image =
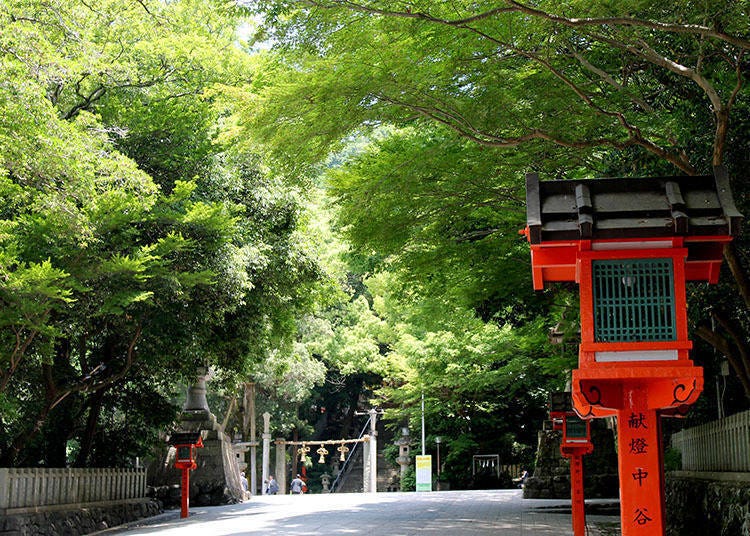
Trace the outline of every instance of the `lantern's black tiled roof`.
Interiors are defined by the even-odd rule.
[[[168,445],[186,445],[190,444],[195,445],[202,436],[202,432],[199,431],[195,432],[180,432],[172,433],[168,441]]]
[[[573,412],[571,393],[570,391],[559,391],[549,393],[549,411],[558,413],[567,412]]]
[[[644,178],[608,178],[577,180],[540,181],[536,174],[527,175],[527,220],[530,243],[535,244],[547,241],[688,236],[735,236],[738,232],[742,216],[735,207],[725,167],[716,167],[713,176],[687,176]]]

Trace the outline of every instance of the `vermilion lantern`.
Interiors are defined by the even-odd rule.
[[[576,536],[586,536],[583,466],[582,457],[593,452],[593,445],[591,441],[590,421],[582,419],[573,411],[570,392],[555,392],[550,394],[550,417],[553,423],[553,429],[562,430],[562,436],[560,448],[561,455],[570,460],[571,509],[573,530]]]
[[[565,416],[563,422],[563,435],[561,448],[567,450],[576,449],[580,446],[584,446],[590,453],[593,447],[591,444],[590,421],[582,419],[573,413]]]
[[[575,409],[582,417],[617,416],[618,426],[618,448],[622,534],[664,535],[663,477],[659,416],[684,413],[697,399],[703,388],[702,369],[693,365],[688,353],[692,346],[687,334],[686,281],[717,282],[724,247],[738,231],[742,217],[734,205],[725,168],[716,167],[713,176],[606,179],[540,182],[535,174],[527,176],[527,227],[524,231],[530,243],[534,287],[541,290],[548,281],[575,281],[580,287],[581,340],[578,369],[573,372],[572,398]]]
[[[168,443],[176,448],[175,467],[182,470],[181,493],[181,517],[185,518],[189,516],[189,472],[197,468],[196,457],[196,448],[203,448],[202,436],[201,432],[184,432],[172,434]]]
[[[197,468],[195,459],[197,447],[203,447],[202,440],[199,436],[197,442],[189,444],[176,445],[176,454],[175,467],[181,469],[186,469],[193,470]]]

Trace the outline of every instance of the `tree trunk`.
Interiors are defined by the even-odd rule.
[[[89,411],[85,428],[81,438],[80,450],[73,465],[76,467],[85,467],[92,451],[94,440],[98,425],[99,418],[103,404],[103,400],[108,387],[104,387],[91,394],[89,398]]]
[[[244,441],[256,441],[255,404],[255,382],[244,382],[243,411],[243,418],[242,422],[243,432],[243,437]]]
[[[724,252],[724,257],[736,283],[739,292],[747,309],[750,309],[750,279],[747,272],[742,265],[736,249],[736,245],[732,242],[725,247]]]
[[[730,109],[727,107],[723,107],[715,111],[716,121],[716,127],[713,146],[712,162],[714,166],[723,165],[723,158],[729,127],[729,115]]]
[[[7,452],[2,456],[2,462],[9,466],[13,464],[24,447],[41,429],[49,417],[52,410],[69,396],[74,393],[93,392],[106,388],[123,379],[133,364],[136,343],[140,337],[142,326],[138,325],[133,336],[130,340],[125,358],[125,363],[120,370],[100,380],[92,377],[93,371],[86,376],[71,382],[72,378],[67,376],[64,390],[60,389],[56,380],[52,365],[45,363],[41,364],[43,381],[45,389],[45,401],[35,420],[33,425],[15,438]],[[69,360],[69,345],[67,340],[62,339],[56,349],[56,360],[63,358]],[[105,342],[105,354],[108,352]],[[111,357],[107,362],[112,363]],[[110,352],[110,357],[114,355]]]
[[[223,420],[221,424],[222,428],[230,437],[234,438],[233,434],[227,432],[227,427],[230,420],[235,410],[236,405],[236,398],[231,398],[231,399]]]

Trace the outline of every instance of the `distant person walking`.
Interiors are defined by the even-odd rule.
[[[292,480],[290,487],[292,494],[301,494],[305,482],[301,479],[299,474],[297,474],[295,479]]]
[[[249,489],[247,478],[244,472],[241,472],[240,477],[240,481],[243,492],[243,500],[245,500],[249,499],[251,495]]]
[[[274,495],[278,493],[279,489],[279,487],[277,481],[275,480],[273,475],[270,475],[269,478],[268,486],[267,490],[267,494]]]

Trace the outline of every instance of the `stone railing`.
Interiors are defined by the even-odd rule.
[[[715,472],[732,472],[737,473],[750,472],[750,411],[745,411],[720,420],[696,427],[684,430],[673,435],[671,441],[672,447],[680,451],[682,458],[682,471]]]
[[[65,509],[100,503],[126,502],[146,498],[146,469],[70,469],[18,468],[0,468],[0,515],[37,511]]]

